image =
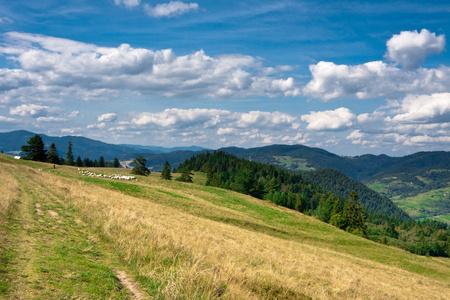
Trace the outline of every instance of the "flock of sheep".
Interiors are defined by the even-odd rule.
[[[84,176],[94,177],[101,178],[106,178],[122,180],[135,180],[137,181],[136,177],[132,176],[119,175],[115,174],[111,175],[101,174],[97,174],[93,172],[84,170],[85,169],[78,169],[79,173],[80,173]]]

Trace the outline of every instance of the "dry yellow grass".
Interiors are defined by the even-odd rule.
[[[353,255],[334,246],[300,239],[281,238],[205,218],[170,206],[171,195],[161,193],[149,193],[145,199],[128,196],[120,192],[104,189],[92,184],[43,172],[33,176],[42,185],[51,186],[53,190],[66,205],[74,205],[79,211],[81,216],[94,227],[115,246],[117,253],[134,268],[141,281],[151,282],[155,289],[149,291],[154,298],[177,299],[206,299],[222,297],[226,299],[370,299],[448,299],[450,295],[450,263],[448,259],[426,259],[402,252],[403,254],[436,272],[429,276],[366,258],[362,247],[360,255]],[[258,223],[258,219],[232,209],[211,204],[205,197],[218,197],[199,190],[195,193],[195,187],[183,188],[183,184],[161,181],[154,177],[137,182],[144,185],[150,184],[152,189],[171,192],[185,197],[194,210],[204,208],[206,212],[218,209],[220,213]],[[296,218],[305,218],[305,223],[312,227],[325,225],[314,219],[298,214],[292,215]],[[379,245],[380,249],[394,256],[402,251]],[[245,196],[235,194],[239,198],[264,205],[273,206]],[[347,234],[329,227],[332,233],[340,236]],[[359,238],[349,235],[348,242],[357,243]],[[323,235],[330,235],[328,231]]]

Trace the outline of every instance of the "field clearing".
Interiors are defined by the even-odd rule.
[[[445,211],[450,211],[450,188],[438,189],[423,193],[413,197],[404,197],[406,198],[395,197],[391,199],[396,205],[409,214],[412,218],[427,218],[436,217],[440,215]]]
[[[142,298],[159,299],[308,299],[448,299],[450,294],[450,260],[445,258],[430,258],[418,256],[398,249],[381,245],[346,233],[313,218],[267,202],[229,191],[201,185],[161,180],[158,172],[131,182],[82,176],[75,167],[59,166],[54,170],[52,165],[21,161],[0,155],[0,175],[6,184],[1,185],[3,207],[7,207],[1,228],[6,247],[0,249],[5,268],[0,273],[0,297],[27,299],[103,298],[120,299]],[[134,280],[137,292],[125,287],[119,279],[117,270],[125,273]],[[128,175],[130,170],[118,169],[92,169],[92,172]],[[204,175],[197,174],[194,181],[204,183]]]

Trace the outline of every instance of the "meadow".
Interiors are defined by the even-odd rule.
[[[205,174],[195,174],[193,184],[163,180],[158,173],[128,181],[83,176],[76,167],[60,166],[13,159],[5,155],[0,155],[0,246],[0,298],[13,299],[448,299],[450,294],[450,259],[418,256],[399,249],[378,244],[340,230],[315,218],[257,199],[231,191],[205,186]],[[96,173],[129,175],[129,170],[89,168]]]

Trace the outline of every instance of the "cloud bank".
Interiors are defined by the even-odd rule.
[[[157,50],[134,48],[127,44],[123,44],[116,48],[101,47],[70,40],[33,34],[11,32],[4,35],[5,42],[0,48],[0,52],[12,61],[19,65],[19,69],[0,69],[0,98],[2,102],[10,101],[19,95],[30,94],[37,95],[44,90],[50,94],[78,96],[95,99],[95,95],[113,95],[115,91],[125,91],[150,97],[182,98],[191,97],[201,98],[262,97],[291,96],[299,95],[300,91],[292,77],[285,78],[277,77],[275,73],[267,76],[261,62],[254,57],[237,54],[229,54],[211,57],[200,51],[178,57],[171,49]]]

